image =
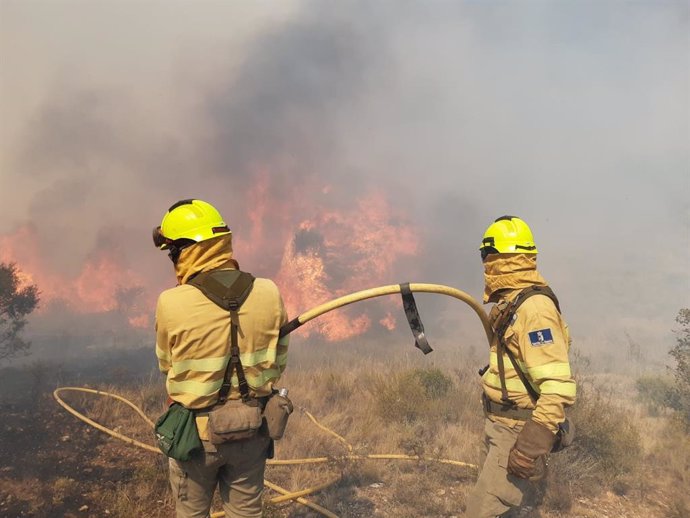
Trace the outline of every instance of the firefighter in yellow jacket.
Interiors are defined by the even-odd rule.
[[[576,389],[568,360],[569,340],[568,328],[560,313],[557,299],[537,269],[536,261],[537,251],[531,231],[525,222],[514,216],[503,216],[487,228],[480,250],[485,272],[484,303],[496,303],[489,315],[495,335],[490,351],[490,360],[482,375],[483,399],[486,418],[481,471],[476,485],[468,499],[466,514],[469,518],[522,517],[533,516],[538,502],[539,482],[545,475],[547,455],[562,441],[570,437],[564,409],[575,402]]]
[[[173,263],[178,285],[159,294],[156,312],[156,353],[161,371],[167,375],[166,387],[170,400],[194,411],[198,433],[204,447],[202,451],[196,451],[188,462],[169,459],[170,481],[175,499],[177,518],[208,517],[214,491],[218,485],[226,516],[233,518],[262,517],[263,471],[272,446],[270,439],[261,434],[243,440],[214,445],[210,441],[207,427],[208,418],[203,411],[216,403],[230,357],[229,343],[230,325],[229,313],[215,304],[189,282],[197,274],[219,269],[240,269],[233,257],[230,230],[219,213],[212,205],[197,199],[188,199],[174,204],[165,215],[160,226],[154,230],[154,242],[160,248],[168,251]],[[278,288],[271,280],[256,278],[248,296],[238,311],[239,345],[241,362],[252,398],[269,396],[286,365],[288,343],[287,336],[279,340],[279,329],[288,319]],[[235,376],[228,399],[240,398]]]

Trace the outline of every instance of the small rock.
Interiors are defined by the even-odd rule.
[[[84,505],[79,508],[79,511],[84,512],[84,511],[88,511],[89,507],[86,505]]]
[[[60,438],[61,443],[62,442],[66,442],[70,441],[71,437],[69,435],[65,435]]]
[[[369,487],[374,488],[379,488],[383,487],[384,484],[379,482],[377,482],[370,484]]]

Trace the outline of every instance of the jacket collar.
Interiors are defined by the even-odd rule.
[[[536,261],[536,254],[491,254],[484,262],[484,269],[485,289],[483,299],[484,303],[497,302],[502,296],[507,295],[513,290],[520,290],[534,285],[547,286],[546,281],[537,270]]]
[[[237,264],[233,259],[233,255],[231,238],[231,234],[227,234],[198,243],[183,249],[175,266],[176,277],[179,284],[185,284],[194,274],[215,269],[229,262]]]

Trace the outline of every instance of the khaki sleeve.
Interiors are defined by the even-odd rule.
[[[552,301],[548,297],[539,295],[529,298],[519,309],[514,328],[519,347],[520,355],[529,379],[540,394],[532,419],[556,432],[559,424],[565,419],[565,407],[573,405],[576,395],[576,386],[571,371],[568,356],[569,340],[567,327]]]
[[[171,353],[164,308],[164,304],[162,302],[162,297],[159,297],[157,304],[155,316],[156,346],[155,350],[158,361],[158,365],[161,372],[167,373],[171,367]]]

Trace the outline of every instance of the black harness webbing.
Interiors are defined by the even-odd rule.
[[[230,358],[225,371],[223,382],[218,395],[221,404],[226,401],[231,389],[231,382],[234,371],[237,371],[239,389],[242,399],[246,404],[251,399],[249,395],[249,388],[241,362],[238,341],[238,328],[239,324],[237,312],[248,296],[252,289],[255,278],[249,273],[234,269],[228,270],[214,270],[200,273],[188,280],[188,284],[195,286],[208,298],[217,305],[230,313],[230,335],[229,339],[230,351]]]
[[[497,348],[497,364],[501,386],[502,399],[503,403],[515,405],[508,395],[505,378],[505,368],[503,358],[503,354],[507,355],[512,365],[530,397],[535,404],[539,398],[539,394],[534,388],[523,371],[519,366],[517,361],[514,355],[506,345],[504,336],[507,329],[512,323],[515,314],[522,303],[532,296],[537,295],[544,295],[550,297],[560,314],[560,306],[557,298],[554,292],[547,286],[531,286],[521,291],[512,302],[508,303],[498,319],[498,325],[496,326]]]
[[[415,346],[421,350],[426,355],[433,351],[429,344],[425,334],[424,327],[421,321],[414,297],[410,287],[409,283],[401,283],[400,287],[404,309],[410,328],[415,339]]]

